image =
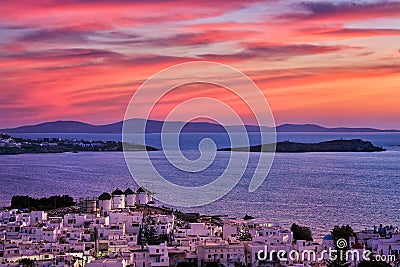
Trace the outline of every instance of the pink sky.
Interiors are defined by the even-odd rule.
[[[400,1],[277,1],[129,1],[125,0],[105,1],[56,0],[32,1],[4,0],[0,6],[0,128],[58,120],[77,120],[97,124],[111,123],[123,119],[126,107],[135,91],[147,78],[159,71],[174,64],[197,60],[208,60],[228,64],[244,72],[256,82],[269,102],[277,124],[288,123],[315,123],[327,126],[344,126],[388,128],[400,128]],[[214,97],[233,106],[245,120],[250,118],[249,111],[225,90],[208,87],[189,87],[184,90],[178,90],[160,102],[152,118],[157,119],[165,117],[169,110],[182,101],[197,96]]]

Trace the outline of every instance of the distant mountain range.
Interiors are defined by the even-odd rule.
[[[110,124],[100,125],[94,125],[77,121],[55,121],[53,122],[48,122],[35,125],[30,125],[13,128],[1,129],[0,132],[9,133],[121,133],[123,123],[122,121]],[[166,122],[153,120],[135,119],[129,119],[126,122],[133,131],[139,132],[147,122],[146,128],[146,132],[151,133],[160,133],[163,126],[170,129],[178,129],[182,127],[182,132],[198,132],[221,133],[226,131],[221,125],[207,122],[190,122],[185,124],[184,122]],[[371,128],[350,128],[344,127],[328,128],[313,124],[284,124],[276,127],[277,132],[400,132],[399,130],[383,130]],[[264,126],[260,127],[252,125],[246,125],[245,128],[249,132],[267,131],[271,131],[270,127]],[[233,125],[225,127],[230,131],[237,132],[242,127]]]

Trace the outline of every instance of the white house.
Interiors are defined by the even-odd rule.
[[[38,223],[42,223],[47,220],[47,212],[41,211],[32,211],[30,214],[30,224],[33,225],[37,224]]]
[[[236,263],[246,264],[245,259],[244,246],[241,244],[230,244],[224,240],[220,240],[215,242],[213,241],[207,241],[202,244],[198,244],[197,248],[198,264],[199,267],[208,262],[214,262],[219,263],[227,267],[234,267]]]

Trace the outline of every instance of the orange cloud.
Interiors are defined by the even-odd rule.
[[[359,126],[380,126],[386,128],[399,128],[400,109],[396,100],[400,98],[398,77],[400,58],[398,45],[400,4],[393,1],[373,1],[359,3],[310,1],[292,4],[282,1],[188,1],[107,1],[51,0],[26,2],[5,0],[0,7],[0,28],[2,32],[0,48],[0,128],[59,119],[71,119],[97,123],[113,122],[123,118],[126,106],[135,90],[151,75],[171,65],[194,60],[210,60],[229,64],[243,71],[255,80],[269,100],[278,122],[315,122],[327,125],[352,124]],[[154,118],[163,118],[178,103],[197,96],[211,96],[230,104],[245,120],[252,121],[251,111],[236,97],[221,89],[204,86],[190,86],[167,96],[153,113]],[[194,107],[193,111],[205,107]]]

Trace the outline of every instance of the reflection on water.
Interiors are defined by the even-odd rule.
[[[250,164],[238,185],[227,195],[214,203],[187,211],[215,214],[224,214],[241,217],[247,214],[268,219],[272,222],[290,223],[295,222],[313,227],[314,231],[324,234],[336,224],[349,224],[358,229],[382,223],[387,224],[400,225],[400,217],[398,213],[400,206],[400,181],[399,152],[400,134],[368,134],[360,137],[366,140],[372,140],[375,145],[382,145],[389,149],[387,152],[369,153],[323,153],[277,154],[271,171],[268,177],[259,189],[253,193],[248,193],[248,186],[255,168],[258,154],[251,154]],[[75,196],[89,195],[94,196],[117,187],[135,186],[126,165],[123,154],[119,152],[89,152],[84,153],[8,155],[0,157],[0,204],[4,205],[8,204],[12,195],[48,196],[54,194],[69,194]],[[229,152],[218,152],[215,161],[204,171],[191,174],[183,173],[166,162],[163,152],[150,152],[154,164],[166,178],[177,184],[188,186],[205,184],[213,180],[222,173],[229,158]],[[277,138],[295,141],[318,141],[332,139],[332,135],[340,138],[338,134],[288,134]],[[185,153],[195,159],[197,151],[192,149],[192,143],[188,142]],[[145,152],[139,152],[134,154],[139,166]],[[355,138],[361,135],[349,134]]]

